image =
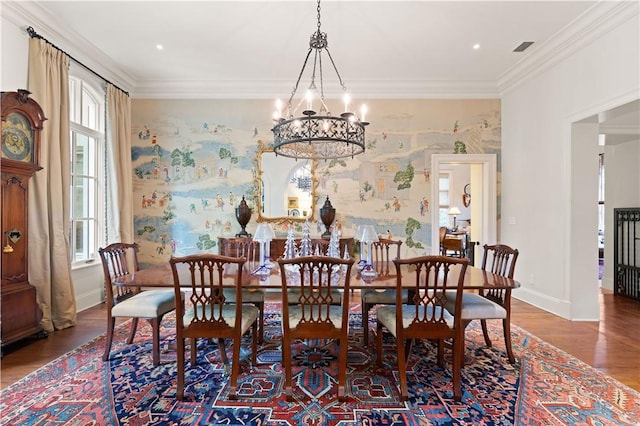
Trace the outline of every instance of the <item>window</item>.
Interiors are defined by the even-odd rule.
[[[71,221],[69,233],[69,238],[72,266],[77,266],[94,261],[96,257],[100,239],[101,210],[103,196],[99,190],[102,186],[104,167],[100,167],[103,162],[105,131],[105,108],[104,95],[87,81],[77,77],[70,77],[69,88],[70,114],[70,152],[71,156],[70,203]]]
[[[449,218],[448,213],[450,205],[450,173],[446,172],[444,173],[440,173],[439,178],[439,193],[438,197],[439,203],[439,222],[438,226],[444,226],[449,227]]]

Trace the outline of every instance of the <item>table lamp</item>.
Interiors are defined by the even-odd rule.
[[[260,243],[260,264],[258,268],[251,273],[257,276],[262,280],[266,279],[270,274],[270,270],[275,266],[273,262],[270,261],[270,242],[276,236],[270,224],[266,223],[259,223],[253,236],[253,240]]]
[[[453,229],[456,230],[457,230],[456,220],[456,216],[461,214],[461,212],[459,208],[455,206],[454,206],[450,208],[448,212],[448,215],[453,216]]]
[[[377,233],[373,225],[363,225],[361,232],[360,241],[366,245],[367,251],[366,260],[360,271],[360,275],[365,282],[373,280],[377,275],[376,271],[372,264],[372,242],[378,242],[379,240]]]

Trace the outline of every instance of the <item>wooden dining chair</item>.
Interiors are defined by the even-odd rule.
[[[371,246],[372,252],[372,261],[375,269],[379,276],[388,277],[395,275],[395,267],[393,267],[393,259],[400,258],[402,241],[380,238],[378,242],[374,242]],[[382,290],[376,289],[361,289],[361,305],[363,336],[364,347],[368,347],[369,335],[369,312],[375,305],[388,305],[395,304],[395,288]],[[403,300],[407,301],[407,291],[403,289]]]
[[[260,243],[251,238],[241,237],[237,237],[224,240],[219,248],[221,255],[240,258],[243,257],[246,259],[246,265],[248,272],[252,271],[261,265],[260,252]],[[256,306],[260,310],[258,339],[259,343],[263,343],[264,329],[264,313],[265,293],[265,289],[242,289],[242,299],[244,303],[250,303]],[[235,289],[229,288],[224,288],[225,297],[229,300],[235,300]]]
[[[449,339],[453,346],[453,392],[455,401],[460,401],[462,396],[461,385],[461,373],[464,351],[464,331],[461,316],[449,313],[445,308],[447,298],[445,289],[452,284],[456,287],[455,293],[459,296],[456,307],[460,307],[464,281],[464,276],[469,260],[443,256],[423,256],[405,259],[394,259],[397,274],[396,283],[396,300],[394,305],[382,306],[377,310],[377,364],[382,367],[383,353],[383,330],[385,329],[397,338],[397,359],[401,398],[406,401],[408,397],[406,366],[414,339],[426,339],[438,341],[438,365],[443,366],[444,341]],[[456,283],[449,283],[449,273],[454,268],[461,268]],[[411,289],[412,298],[407,302],[403,301],[401,290]],[[401,265],[407,265],[411,271],[404,277],[401,272]]]
[[[231,339],[233,343],[229,395],[229,399],[237,399],[236,390],[239,371],[240,347],[242,338],[250,329],[252,336],[252,366],[256,363],[258,323],[259,309],[251,304],[244,304],[241,292],[243,268],[245,258],[230,257],[213,254],[198,254],[181,257],[172,257],[170,261],[173,277],[175,295],[185,288],[189,294],[187,311],[179,305],[176,310],[177,360],[177,385],[176,396],[178,400],[182,400],[184,396],[185,362],[185,340],[190,339],[191,367],[197,364],[197,338],[218,339],[218,348],[221,360],[227,366],[228,362],[224,339]],[[232,285],[236,288],[234,300],[226,299],[224,285]],[[232,268],[235,273],[229,278],[229,272]]]
[[[102,262],[106,294],[107,327],[105,349],[102,359],[108,361],[112,344],[116,318],[121,317],[127,317],[132,318],[130,331],[127,341],[128,345],[133,342],[140,318],[147,320],[152,328],[152,358],[154,366],[158,366],[160,362],[160,324],[164,315],[174,310],[176,305],[175,300],[182,300],[183,295],[179,295],[178,299],[175,298],[173,290],[150,290],[142,291],[140,287],[118,286],[113,284],[115,279],[138,271],[139,267],[137,255],[138,245],[134,243],[113,243],[98,250]]]
[[[476,293],[464,292],[462,296],[461,311],[461,317],[465,328],[472,320],[480,320],[486,345],[491,348],[492,344],[488,333],[486,320],[491,319],[501,319],[502,321],[506,352],[510,363],[515,363],[515,357],[512,350],[510,326],[511,294],[511,289],[481,289]],[[518,250],[504,244],[490,245],[485,244],[481,269],[509,278],[513,278],[517,259],[519,254]],[[447,309],[454,313],[457,308],[457,295],[449,290],[448,294]]]
[[[336,341],[339,347],[338,400],[344,400],[346,377],[349,315],[349,289],[352,266],[354,262],[353,258],[345,259],[326,256],[307,256],[290,259],[278,258],[282,281],[283,310],[282,315],[282,356],[285,373],[285,392],[288,400],[293,401],[292,384],[292,341],[299,339],[331,339]],[[344,289],[341,305],[336,305],[333,290],[339,288]],[[294,295],[287,290],[294,288],[300,290]],[[288,300],[294,296],[296,300]]]
[[[465,247],[466,240],[460,237],[459,234],[450,234],[448,228],[443,226],[439,228],[440,254],[445,256],[462,257],[466,257],[466,245]]]
[[[443,226],[439,227],[439,240],[440,254],[442,255],[446,255],[445,250],[443,244],[443,242],[447,234],[448,230],[446,226]]]

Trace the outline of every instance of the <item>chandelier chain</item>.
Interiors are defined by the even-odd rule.
[[[305,58],[304,62],[297,79],[289,98],[287,104],[288,108],[291,109],[292,105],[292,101],[297,91],[305,69],[309,58],[313,50],[311,47],[310,47]]]
[[[369,123],[363,118],[367,108],[363,105],[360,117],[349,110],[350,99],[346,93],[347,89],[328,47],[327,35],[321,31],[321,0],[317,0],[317,30],[310,36],[309,47],[305,59],[286,106],[288,114],[284,114],[278,101],[274,121],[274,152],[278,155],[299,159],[316,160],[323,160],[353,157],[365,151],[365,128]],[[322,55],[325,50],[344,95],[345,111],[337,115],[331,114],[325,102],[323,60]],[[313,66],[311,70],[311,79],[308,92],[294,108],[292,104],[310,59],[311,51],[314,51]],[[315,99],[320,101],[319,115],[311,105],[316,93]],[[306,100],[306,106],[300,116],[294,117],[295,113]],[[317,76],[320,81],[316,82]]]

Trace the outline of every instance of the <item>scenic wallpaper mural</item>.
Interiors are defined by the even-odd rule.
[[[234,211],[243,197],[254,212],[246,230],[251,233],[257,225],[259,188],[257,156],[259,151],[272,146],[270,112],[274,103],[264,100],[132,100],[132,159],[135,208],[134,225],[142,264],[165,262],[170,256],[206,252],[218,252],[217,241],[219,236],[232,237],[241,230]],[[273,159],[275,166],[262,167],[265,179],[282,175],[282,197],[289,206],[285,206],[283,215],[302,217],[302,211],[312,219],[311,228],[317,238],[324,230],[318,211],[328,196],[337,213],[334,225],[344,237],[352,237],[358,224],[373,224],[380,235],[403,240],[403,256],[431,252],[431,209],[438,208],[438,195],[431,194],[431,158],[431,154],[497,154],[499,159],[501,144],[500,100],[486,100],[367,100],[369,111],[365,153],[352,158],[316,162],[315,166],[280,157]],[[281,220],[273,224],[277,235],[285,237],[291,225],[299,236],[303,224]],[[307,212],[298,202],[310,191],[309,170],[315,194],[315,210]]]

